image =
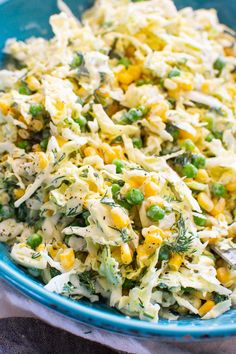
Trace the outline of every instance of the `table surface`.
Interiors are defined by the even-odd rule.
[[[8,318],[0,320],[0,354],[69,354],[73,353],[90,354],[130,354],[115,350],[94,342],[89,341],[57,328],[51,326],[37,319],[31,318]],[[223,339],[222,337],[210,342],[179,343],[157,342],[151,353],[156,354],[236,354],[236,338]],[[133,352],[135,354],[135,347]]]
[[[66,354],[71,353],[94,354],[123,354],[125,353],[113,350],[100,344],[91,342],[82,338],[77,337],[65,331],[52,327],[45,323],[39,320],[31,318],[9,318],[0,320],[0,354]]]

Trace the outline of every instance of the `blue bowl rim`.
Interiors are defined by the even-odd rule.
[[[200,339],[211,337],[226,337],[236,335],[236,323],[223,324],[217,327],[194,327],[187,324],[180,327],[173,325],[176,322],[163,323],[159,322],[157,323],[142,321],[135,319],[129,319],[125,316],[121,316],[117,314],[107,313],[101,310],[96,309],[83,303],[73,301],[57,294],[49,292],[40,284],[36,282],[17,268],[13,262],[9,257],[7,247],[0,243],[0,276],[23,293],[31,298],[63,315],[75,320],[96,326],[100,325],[104,329],[119,333],[137,336],[150,337],[153,339],[162,337],[178,340],[185,339],[183,340]],[[0,6],[10,2],[10,0],[0,0]]]
[[[94,309],[84,303],[76,302],[57,294],[47,291],[42,285],[37,283],[14,266],[8,255],[7,247],[0,243],[0,276],[26,295],[54,310],[75,320],[96,326],[96,323],[104,329],[124,334],[148,337],[164,337],[180,339],[195,339],[224,336],[231,336],[236,335],[236,323],[223,325],[218,327],[201,328],[188,325],[179,327],[175,326],[173,320],[167,324],[156,323],[143,321],[114,314],[105,313],[101,310]]]

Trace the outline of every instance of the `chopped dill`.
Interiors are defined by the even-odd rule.
[[[194,238],[194,235],[190,232],[187,230],[185,222],[182,216],[181,216],[178,221],[177,224],[178,235],[175,241],[171,244],[170,243],[171,249],[171,251],[174,253],[187,253],[191,248],[192,242]]]

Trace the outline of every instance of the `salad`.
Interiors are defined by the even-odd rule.
[[[61,13],[51,16],[50,21],[54,35],[53,39],[31,38],[24,42],[9,38],[4,49],[6,60],[5,67],[0,74],[0,241],[9,244],[12,259],[29,273],[43,282],[47,290],[78,300],[83,297],[92,302],[103,300],[128,316],[138,317],[143,320],[158,321],[159,316],[174,321],[179,315],[194,314],[204,319],[215,318],[236,305],[236,272],[211,250],[213,245],[225,250],[236,248],[236,44],[234,31],[219,23],[215,10],[196,10],[185,8],[178,11],[170,0],[133,1],[127,0],[99,0],[84,15],[81,22],[73,16],[63,2],[59,1]]]

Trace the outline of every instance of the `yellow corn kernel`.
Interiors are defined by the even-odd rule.
[[[128,244],[126,243],[125,243],[121,245],[121,259],[122,263],[126,264],[130,264],[132,261],[132,252]]]
[[[107,164],[111,164],[114,159],[116,159],[116,153],[111,149],[108,150],[108,148],[104,153],[104,162]]]
[[[187,79],[185,80],[181,80],[183,81],[175,80],[180,82],[178,82],[178,87],[183,90],[189,91],[193,90],[194,86],[193,82],[191,80]]]
[[[227,267],[219,267],[216,272],[217,272],[217,277],[219,281],[223,284],[224,284],[228,283],[231,279],[230,273]]]
[[[236,190],[236,181],[232,181],[234,182],[228,182],[230,183],[226,184],[226,189],[230,192],[235,192]]]
[[[133,76],[129,73],[126,71],[128,70],[124,71],[122,69],[122,71],[116,74],[117,79],[121,84],[128,85],[133,81]]]
[[[45,245],[44,244],[40,244],[36,249],[37,252],[40,252],[45,250]]]
[[[157,247],[161,245],[163,240],[162,239],[161,235],[159,234],[149,234],[145,237],[145,241],[144,243],[149,245],[153,245],[153,246]]]
[[[134,54],[136,50],[136,49],[133,45],[129,45],[125,50],[125,53],[127,57],[131,57],[135,55]]]
[[[224,52],[226,56],[234,56],[235,54],[234,48],[230,46],[231,47],[224,47]]]
[[[156,248],[155,248],[151,245],[146,244],[142,244],[137,247],[137,254],[140,261],[144,261],[145,260],[154,253]]]
[[[65,139],[61,136],[57,136],[56,139],[59,146],[60,147],[61,147],[68,141]]]
[[[220,239],[220,237],[209,237],[211,238],[207,237],[201,236],[201,240],[205,243],[206,242],[208,242],[208,244],[213,245],[217,243]]]
[[[129,86],[130,85],[125,84],[121,84],[120,87],[121,87],[123,91],[127,91]]]
[[[214,208],[214,204],[210,197],[204,192],[202,192],[198,194],[197,199],[199,204],[202,208],[208,212],[212,212],[210,211]]]
[[[30,90],[35,91],[39,89],[40,87],[40,83],[38,79],[36,77],[32,76],[29,76],[26,78],[26,82]]]
[[[74,264],[75,260],[75,256],[74,252],[72,248],[68,248],[61,254],[60,255],[60,262],[63,268],[67,270],[71,268]]]
[[[228,233],[229,237],[235,238],[236,236],[236,222],[233,222],[228,228]]]
[[[48,166],[49,162],[45,153],[43,152],[37,152],[38,157],[39,161],[39,167],[40,169],[44,169]]]
[[[235,87],[232,85],[228,85],[227,90],[231,95],[233,98],[236,96],[236,87]]]
[[[211,215],[216,216],[220,214],[224,211],[225,207],[225,205],[226,203],[224,198],[220,198],[216,203],[213,209],[210,211]]]
[[[185,140],[188,139],[193,140],[191,141],[195,142],[199,139],[198,138],[197,132],[193,133],[192,134],[184,130],[180,130],[179,132],[179,136],[180,138]]]
[[[169,104],[165,101],[163,101],[159,103],[155,106],[154,110],[155,114],[161,117],[163,121],[166,121],[166,114],[169,109]]]
[[[116,74],[117,79],[121,84],[128,85],[132,82],[139,79],[139,78],[141,74],[141,70],[140,66],[136,65],[130,65],[127,69],[123,69],[123,70]]]
[[[199,169],[195,178],[198,182],[203,183],[208,183],[210,178],[209,177],[209,176],[206,170],[204,169]]]
[[[127,226],[129,223],[129,218],[127,214],[120,208],[119,207],[115,207],[111,209],[111,217],[115,226],[120,229],[127,227]]]
[[[39,119],[34,119],[33,121],[32,119],[31,125],[32,129],[33,129],[38,132],[39,130],[40,132],[43,128],[43,124],[42,121],[38,120]]]
[[[123,159],[125,158],[124,153],[122,147],[118,145],[116,146],[111,146],[105,143],[102,145],[103,155],[105,163],[110,164],[115,159]]]
[[[130,177],[129,182],[129,184],[133,187],[140,187],[145,181],[147,177],[145,176],[141,176],[141,175],[139,176],[134,176]]]
[[[10,109],[9,105],[1,101],[0,104],[0,109],[4,115],[8,115],[7,114]]]
[[[117,146],[113,146],[112,149],[115,154],[116,158],[121,159],[125,159],[124,153],[122,147],[118,145]]]
[[[199,310],[199,315],[202,317],[207,313],[215,306],[215,302],[211,300],[207,300],[199,309],[198,312]]]
[[[179,254],[177,253],[173,255],[172,256],[170,259],[168,264],[171,270],[176,271],[178,271],[183,261],[183,257]]]
[[[209,81],[205,81],[202,85],[201,88],[203,92],[207,94],[210,93],[211,87],[210,86],[210,82]]]
[[[111,252],[113,258],[114,258],[120,263],[122,262],[121,257],[121,252],[120,247],[114,247]]]
[[[118,102],[114,102],[106,108],[106,112],[109,117],[113,117],[112,116],[119,111],[119,105],[116,103]]]
[[[48,252],[52,259],[53,258],[54,259],[57,255],[58,251],[58,248],[53,246],[49,246]]]
[[[18,189],[14,189],[13,193],[15,198],[18,199],[22,197],[25,193],[25,189],[17,188]]]
[[[129,66],[127,70],[127,71],[131,76],[132,74],[133,80],[134,81],[135,81],[139,79],[141,74],[141,69],[139,65],[129,65]]]
[[[30,136],[28,131],[24,129],[19,129],[18,131],[18,135],[23,139],[28,139]]]
[[[35,152],[37,152],[42,151],[40,145],[38,144],[34,144],[32,147],[32,151]]]
[[[147,183],[144,186],[144,193],[146,198],[157,195],[158,194],[160,190],[159,186],[155,183],[151,181]]]
[[[146,228],[143,228],[142,233],[145,239],[148,235],[156,235],[156,234],[160,235],[162,239],[166,237],[166,233],[161,229],[158,227],[154,225],[150,226]]]
[[[90,156],[94,156],[97,155],[97,150],[95,148],[88,146],[90,147],[86,147],[83,152],[86,157]]]

